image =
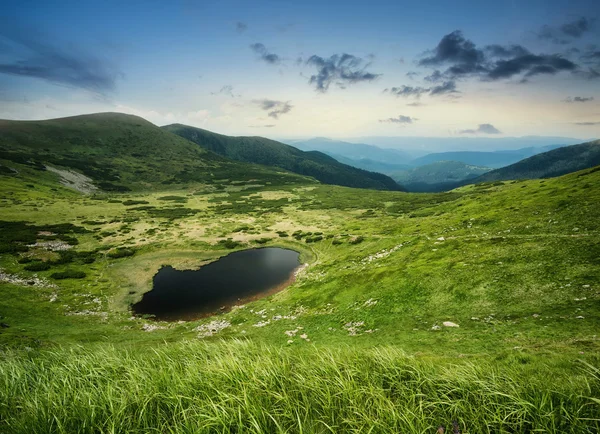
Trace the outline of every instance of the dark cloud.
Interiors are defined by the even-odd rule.
[[[424,106],[425,104],[418,101],[414,102],[406,104],[408,106],[415,107]]]
[[[575,125],[582,126],[591,126],[600,125],[600,121],[596,122],[578,122],[574,123]]]
[[[600,68],[600,50],[595,46],[593,46],[586,51],[580,54],[579,60],[588,67],[588,71],[582,71],[583,77],[590,79],[599,78],[600,74],[598,71]]]
[[[393,118],[383,119],[379,120],[379,122],[386,123],[408,124],[412,124],[413,122],[418,120],[418,119],[408,116],[400,115],[398,116]]]
[[[471,65],[481,63],[484,59],[484,53],[480,50],[476,48],[474,43],[464,38],[461,31],[458,30],[444,36],[433,51],[433,55],[425,58],[419,61],[419,66],[435,66],[448,63],[459,64],[464,64]]]
[[[399,87],[386,88],[383,92],[386,93],[388,92],[393,95],[399,97],[413,97],[420,98],[424,94],[429,93],[430,89],[425,87],[415,86],[416,87],[403,85]]]
[[[436,95],[440,95],[454,93],[459,93],[456,89],[456,85],[454,81],[447,81],[439,85],[435,86],[431,88],[429,94],[433,96]]]
[[[364,64],[363,59],[349,54],[344,54],[340,55],[334,55],[326,59],[316,55],[310,56],[305,64],[316,67],[317,73],[310,77],[309,83],[315,86],[316,90],[320,92],[327,92],[332,82],[344,89],[346,85],[366,81],[372,81],[378,78],[381,74],[374,74],[365,70],[370,64]]]
[[[569,23],[564,24],[560,29],[563,33],[574,38],[580,38],[583,34],[591,29],[593,21],[585,17],[582,17],[577,20]]]
[[[516,45],[504,46],[496,44],[492,44],[485,47],[485,51],[488,56],[498,58],[509,58],[513,57],[522,56],[529,54],[529,51],[520,45]]]
[[[496,62],[486,75],[486,77],[493,80],[508,78],[524,73],[525,78],[541,74],[555,74],[561,71],[573,71],[577,69],[577,65],[571,61],[558,55],[540,55],[529,54],[520,56],[507,60],[500,60]]]
[[[33,31],[26,31],[4,24],[0,30],[0,37],[4,38],[7,43],[2,47],[3,59],[0,65],[0,74],[37,78],[53,83],[88,90],[103,95],[115,90],[117,79],[124,75],[109,62],[73,48],[61,48],[50,43],[42,36]]]
[[[483,80],[492,80],[507,79],[517,75],[524,79],[543,74],[552,75],[562,71],[574,72],[578,69],[578,65],[566,58],[558,54],[544,54],[536,55],[519,45],[511,45],[505,46],[493,44],[480,49],[471,41],[467,39],[457,30],[443,37],[435,49],[428,51],[429,56],[420,60],[418,64],[425,67],[447,67],[442,71],[436,69],[424,79],[430,82],[450,81],[466,77],[478,77]]]
[[[248,29],[248,25],[246,23],[238,21],[236,24],[236,30],[238,33],[242,33],[246,31]]]
[[[257,54],[258,54],[260,59],[270,64],[278,64],[281,62],[281,58],[277,54],[271,53],[267,50],[264,44],[260,43],[255,43],[250,45],[250,48]]]
[[[444,79],[444,75],[438,70],[434,70],[434,72],[424,78],[426,81],[434,83],[436,82],[441,81]]]
[[[569,97],[565,99],[565,102],[571,103],[578,102],[586,102],[593,101],[594,99],[594,97],[582,97],[576,96],[574,97]]]
[[[273,118],[278,119],[280,115],[290,112],[293,107],[288,101],[280,101],[265,99],[260,100],[255,100],[254,103],[260,106],[260,108],[268,112],[268,116]]]
[[[537,35],[541,39],[545,39],[557,44],[568,44],[574,39],[579,39],[593,28],[595,23],[595,19],[590,19],[585,17],[581,17],[576,20],[566,23],[559,27],[555,27],[547,25],[543,26]]]
[[[397,97],[412,97],[419,98],[425,94],[432,96],[436,96],[440,95],[458,93],[456,89],[456,85],[454,81],[447,81],[433,87],[411,86],[403,85],[399,87],[386,88],[383,92],[385,93],[389,93]]]
[[[491,124],[479,124],[477,129],[472,129],[462,130],[458,132],[461,134],[501,134],[501,131],[500,131]]]
[[[250,128],[271,128],[277,126],[274,124],[268,124],[264,125],[249,125]]]
[[[417,76],[421,75],[420,74],[419,72],[411,71],[410,71],[405,74],[408,78],[413,79]]]
[[[233,91],[233,86],[231,85],[224,85],[219,91],[215,92],[211,92],[211,95],[216,95],[223,94],[229,96],[233,98],[241,96],[242,95],[236,94]]]

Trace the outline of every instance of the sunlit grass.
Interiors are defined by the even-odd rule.
[[[210,433],[347,432],[390,432],[415,433],[434,432],[436,427],[457,420],[465,433],[522,433],[526,432],[571,433],[596,432],[600,427],[600,406],[595,398],[600,392],[600,380],[597,368],[581,363],[575,375],[560,375],[542,364],[501,366],[485,362],[429,361],[416,359],[393,347],[359,350],[344,347],[336,349],[307,348],[299,351],[234,340],[218,343],[185,342],[132,351],[106,346],[52,350],[28,358],[9,352],[4,354],[0,366],[0,431],[7,433],[85,433],[108,432]]]

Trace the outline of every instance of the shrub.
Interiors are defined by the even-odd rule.
[[[128,206],[145,204],[149,204],[149,202],[145,200],[127,200],[122,202],[124,206],[125,205]]]
[[[28,271],[43,271],[47,270],[51,268],[50,264],[46,262],[36,261],[29,264],[25,265],[24,269]]]
[[[79,279],[84,278],[86,277],[86,273],[82,271],[74,270],[66,270],[62,272],[56,272],[51,274],[50,277],[57,280],[68,279]]]
[[[359,236],[349,241],[349,243],[354,245],[363,242],[365,238],[363,236]]]
[[[127,248],[117,248],[115,249],[110,251],[106,254],[111,258],[119,258],[132,256],[136,253],[133,249]]]
[[[230,238],[228,239],[219,241],[219,244],[222,244],[225,248],[229,249],[233,249],[238,247],[242,245],[241,243]]]

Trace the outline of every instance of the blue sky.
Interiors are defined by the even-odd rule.
[[[0,119],[40,119],[103,111],[120,111],[140,115],[159,125],[180,122],[227,134],[276,137],[327,136],[488,136],[492,137],[534,135],[565,136],[586,138],[600,136],[600,3],[596,1],[431,1],[410,3],[395,1],[190,1],[143,1],[4,1],[0,7]]]

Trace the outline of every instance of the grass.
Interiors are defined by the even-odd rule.
[[[149,190],[85,196],[62,187],[54,176],[23,163],[0,161],[19,171],[0,175],[0,269],[9,279],[0,284],[0,321],[10,327],[0,328],[0,432],[435,432],[436,426],[458,419],[464,432],[597,432],[600,407],[598,400],[600,267],[600,170],[590,169],[555,179],[483,184],[438,194],[412,194],[295,183],[228,178],[184,185],[152,185]],[[152,277],[163,264],[180,269],[194,269],[232,251],[257,246],[279,246],[298,250],[307,266],[286,290],[213,317],[180,323],[133,318],[128,307],[150,289]],[[199,337],[198,330],[214,321],[225,321],[229,326],[211,336]],[[69,251],[51,251],[46,241],[69,244]],[[72,272],[81,278],[52,279],[52,274]],[[49,270],[27,270],[33,264],[50,264]],[[459,328],[442,326],[445,321],[457,323]]]
[[[535,432],[592,433],[600,429],[596,398],[600,390],[599,371],[584,363],[578,366],[579,375],[561,376],[546,366],[530,367],[518,364],[500,367],[483,362],[457,364],[440,361],[416,360],[397,348],[385,347],[364,351],[348,348],[327,349],[283,350],[268,345],[236,340],[210,344],[194,341],[160,346],[150,349],[128,351],[105,346],[90,351],[83,348],[62,349],[44,353],[32,358],[9,352],[3,355],[0,370],[0,429],[11,433],[182,432],[195,433],[382,432],[422,433],[435,431],[438,425],[457,420],[465,433],[516,433]]]

